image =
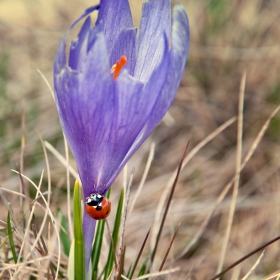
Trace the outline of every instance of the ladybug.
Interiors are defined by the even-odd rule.
[[[101,220],[105,219],[109,216],[111,209],[111,203],[109,199],[99,194],[91,194],[90,196],[86,198],[86,211],[88,215],[92,218],[96,220]]]

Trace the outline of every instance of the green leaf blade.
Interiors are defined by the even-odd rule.
[[[14,263],[16,264],[18,259],[17,256],[15,249],[13,237],[13,233],[11,224],[10,215],[10,211],[8,211],[7,222],[7,228],[9,241],[13,257]]]
[[[113,266],[116,248],[118,240],[119,231],[121,223],[122,213],[124,198],[124,188],[122,188],[120,196],[117,210],[115,220],[114,227],[112,235],[112,244],[111,244],[108,256],[108,258],[104,271],[104,280],[107,280],[112,270]]]
[[[61,218],[61,225],[64,230],[61,229],[59,235],[60,233],[60,237],[62,244],[64,253],[68,256],[69,256],[71,244],[71,242],[68,235],[67,236],[66,232],[69,232],[67,220],[65,216],[59,208],[57,211],[57,216],[60,216]]]
[[[85,253],[84,240],[82,224],[82,213],[81,204],[80,187],[78,181],[75,182],[74,193],[74,253],[74,278],[75,280],[86,279],[85,264]]]

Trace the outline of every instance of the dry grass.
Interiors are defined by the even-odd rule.
[[[132,185],[123,242],[126,246],[125,268],[135,259],[149,228],[153,226],[144,254],[148,252],[154,242],[160,216],[186,143],[190,138],[190,146],[166,222],[154,267],[156,272],[180,221],[180,228],[164,268],[173,270],[163,279],[209,279],[219,271],[257,247],[279,235],[280,186],[279,182],[280,122],[279,112],[280,88],[280,2],[276,0],[258,0],[254,1],[230,0],[182,0],[190,18],[191,44],[189,63],[175,101],[168,115],[128,164],[128,176],[135,167],[134,181]],[[0,5],[0,165],[0,227],[1,244],[7,244],[5,230],[9,201],[15,232],[16,248],[21,250],[26,262],[17,265],[0,263],[0,278],[8,279],[15,275],[22,279],[29,279],[35,268],[43,275],[52,274],[48,269],[50,260],[67,266],[67,257],[57,248],[60,218],[55,215],[58,206],[67,216],[67,186],[74,186],[75,164],[70,154],[69,180],[66,171],[64,141],[52,97],[37,67],[52,84],[52,65],[57,45],[67,27],[84,9],[98,1],[57,1],[1,0]],[[261,252],[247,260],[225,275],[223,279],[241,279],[252,269],[247,279],[276,279],[280,269],[280,249],[279,242],[268,247],[260,260]],[[107,221],[112,225],[119,192],[123,179],[123,173],[114,185],[112,192],[113,212]],[[141,1],[131,0],[135,24],[139,23]],[[239,95],[243,71],[247,72],[244,98]],[[24,186],[22,194],[20,176],[10,170],[19,170],[20,165],[22,173],[33,181],[23,178]],[[4,260],[9,251],[7,245],[0,248],[0,260]],[[31,214],[35,212],[38,236],[28,227],[34,224]],[[47,160],[37,130],[46,143],[48,156]],[[50,150],[51,145],[63,157],[59,160]],[[43,238],[48,250],[46,257],[41,238]],[[104,252],[108,249],[110,238],[104,244]],[[101,264],[107,262],[104,254]],[[60,271],[67,274],[65,266]],[[24,214],[26,223],[21,222]],[[244,100],[244,106],[237,105]]]

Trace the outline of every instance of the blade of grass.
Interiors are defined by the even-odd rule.
[[[32,220],[33,224],[31,226],[33,233],[35,238],[37,238],[38,232],[38,223],[34,214],[33,215]],[[39,241],[38,243],[38,245],[41,249],[42,248],[43,253],[46,255],[48,255],[48,250],[46,244],[44,240],[43,235],[40,235],[40,237],[41,245]]]
[[[158,245],[161,235],[166,218],[171,202],[179,177],[182,167],[187,151],[189,145],[189,141],[188,141],[181,159],[180,163],[178,167],[176,176],[172,186],[170,194],[168,198],[168,199],[163,216],[161,221],[159,230],[157,236],[154,248],[151,254],[151,258],[150,263],[148,267],[148,271],[149,271],[153,263],[157,249]]]
[[[92,272],[93,270],[92,276],[92,280],[96,280],[97,278],[98,269],[98,265],[100,257],[102,245],[103,236],[104,234],[105,224],[105,220],[102,220],[98,221],[97,227],[95,235],[94,244],[93,246],[91,260],[92,258]],[[107,198],[111,198],[110,197],[111,188],[110,188],[107,193],[106,196]]]
[[[180,270],[180,267],[175,267],[173,268],[159,272],[151,273],[139,276],[134,280],[146,279],[149,279],[164,275],[166,275],[176,272]]]
[[[7,222],[7,228],[9,240],[10,245],[13,257],[14,262],[16,265],[17,261],[17,257],[15,249],[13,237],[13,233],[11,224],[10,215],[10,211],[8,211]]]
[[[75,239],[73,239],[71,244],[68,260],[67,275],[69,280],[74,280],[74,268],[75,258],[74,249]]]
[[[66,217],[65,217],[60,209],[58,209],[57,212],[57,216],[61,216],[61,223],[60,236],[62,243],[64,251],[64,252],[68,257],[69,255],[71,244],[71,242],[68,235],[65,233],[68,232],[68,226]]]
[[[131,185],[132,185],[133,177],[135,171],[133,169],[130,176],[129,182],[127,186],[125,186],[125,193],[126,193],[125,197],[126,197],[123,208],[121,221],[120,230],[120,234],[119,243],[118,248],[119,246],[119,251],[117,254],[117,265],[116,274],[117,272],[115,279],[119,279],[120,276],[121,278],[122,268],[122,257],[124,248],[123,247],[123,243],[125,228],[125,224],[127,215],[127,211],[129,202]]]
[[[121,272],[120,276],[124,276],[122,275],[125,274],[125,262],[126,250],[126,246],[124,246],[123,250],[122,259],[122,263]]]
[[[41,244],[39,241],[38,244],[38,245],[40,249],[43,252],[41,253],[43,256],[47,256],[48,254],[48,250],[46,246],[45,242],[42,235],[40,237]],[[33,216],[34,222],[32,225],[32,230],[35,238],[37,238],[37,233],[38,233],[36,220],[35,217],[36,216]],[[50,262],[49,266],[52,276],[53,279],[55,279],[55,272],[52,265],[52,262]],[[41,245],[42,243],[42,247]]]
[[[69,171],[72,176],[76,179],[80,178],[79,177],[78,173],[72,166],[68,164],[66,160],[51,144],[46,141],[44,141],[45,146],[59,161],[65,168],[69,168]]]
[[[117,210],[115,220],[114,227],[112,235],[112,241],[109,252],[108,257],[108,258],[104,271],[104,280],[108,280],[107,279],[111,273],[115,257],[115,253],[118,240],[119,231],[121,222],[122,212],[124,197],[124,188],[122,188],[120,196]]]
[[[139,196],[144,185],[149,171],[154,157],[155,143],[153,142],[151,146],[147,162],[145,168],[144,172],[139,185],[136,193],[134,197],[130,206],[129,212],[130,214],[133,210],[133,209],[138,197]]]
[[[30,250],[29,246],[30,242],[30,231],[26,230],[23,237],[18,255],[18,261],[22,259],[27,261],[29,253],[30,252],[36,252],[36,248],[38,246],[34,244],[39,244],[39,236],[35,237],[35,240],[33,245],[33,250]],[[30,214],[26,224],[25,222],[25,228],[29,229],[31,226],[32,222],[34,219],[33,217],[35,209],[36,202],[38,198],[40,195],[39,193],[41,186],[43,178],[43,173],[42,171],[40,178],[39,185],[38,183],[38,188],[36,191],[35,199],[30,203],[29,208],[21,219],[25,219],[26,216],[27,218],[27,214],[30,210]],[[24,265],[18,267],[14,275],[15,278],[18,273],[19,273],[21,269],[24,270]],[[22,186],[24,186],[23,174],[19,172],[18,174],[21,182]],[[47,215],[45,211],[44,220]],[[20,236],[19,232],[16,233]]]
[[[257,260],[248,272],[241,280],[247,280],[248,278],[260,263],[264,255],[265,251],[266,250],[264,250]]]
[[[40,253],[42,256],[46,256],[48,254],[44,254],[44,250],[43,249],[40,240],[41,242],[41,235],[40,238],[37,244],[37,249]],[[37,233],[38,233],[37,229],[35,224],[34,223],[31,225],[31,229],[35,238],[36,239],[38,235]],[[32,219],[34,220],[34,215]]]
[[[227,272],[242,262],[256,253],[264,249],[268,246],[279,240],[280,240],[280,236],[277,236],[277,237],[273,239],[261,246],[252,251],[238,260],[218,274],[216,275],[212,278],[209,280],[214,280],[219,278],[225,274]]]
[[[117,272],[115,277],[113,278],[116,280],[120,280],[121,278],[122,271],[124,262],[125,248],[126,247],[121,247],[120,252],[120,254],[117,267]]]
[[[132,279],[134,273],[137,265],[141,256],[146,243],[151,230],[151,228],[150,228],[146,235],[146,236],[139,252],[137,257],[135,261],[132,265],[128,273],[127,278]]]
[[[173,243],[175,239],[181,224],[181,222],[180,222],[176,230],[170,243],[164,258],[161,265],[159,269],[159,271],[163,271],[162,270],[167,258]]]
[[[82,279],[86,279],[85,268],[85,258],[84,241],[82,225],[82,213],[81,204],[80,189],[79,182],[76,180],[74,188],[74,253],[74,279],[77,280]]]
[[[147,267],[147,265],[150,259],[150,257],[147,257],[144,261],[141,267],[137,276],[137,278],[143,276],[145,274]]]
[[[60,265],[61,255],[60,242],[60,238],[58,228],[56,222],[48,203],[45,198],[43,193],[41,192],[39,187],[29,178],[22,174],[20,175],[33,185],[32,186],[37,190],[39,195],[42,199],[45,205],[45,214],[37,237],[34,241],[31,247],[30,247],[28,255],[27,254],[26,259],[28,259],[35,249],[36,246],[41,235],[43,230],[43,226],[48,215],[51,220],[54,230],[54,235],[57,239],[57,247],[56,245],[57,251],[57,260],[56,262],[58,270],[57,268],[55,279],[57,279]],[[16,277],[20,271],[24,266],[18,266],[17,265],[16,270],[13,276]],[[11,170],[17,174],[19,174],[19,172],[15,170],[11,169]],[[46,192],[50,194],[50,191]]]
[[[240,174],[240,169],[242,158],[242,149],[243,127],[243,115],[244,99],[244,95],[246,79],[246,70],[243,74],[241,81],[240,88],[239,96],[238,115],[237,139],[236,164],[235,172],[236,178],[234,184],[231,203],[227,224],[226,231],[223,242],[219,263],[216,272],[219,273],[222,269],[227,249],[231,231],[233,222],[237,199],[238,193]]]
[[[22,111],[21,124],[21,140],[20,159],[20,164],[18,168],[20,172],[24,172],[24,161],[25,143],[25,129],[26,131],[25,124],[26,117],[25,106],[25,102],[23,98],[21,106]],[[25,195],[29,193],[28,187],[23,184],[20,184],[20,192],[24,194]],[[20,197],[20,203],[21,215],[23,215],[24,211],[24,202],[22,197]],[[22,225],[24,229],[25,227],[25,219],[22,219]]]

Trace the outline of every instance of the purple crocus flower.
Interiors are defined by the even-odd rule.
[[[59,45],[54,62],[54,83],[57,108],[61,124],[76,162],[83,188],[85,198],[94,193],[104,195],[112,184],[126,163],[157,125],[166,113],[173,101],[179,86],[185,67],[188,55],[189,45],[189,28],[187,16],[181,4],[174,5],[172,18],[171,16],[171,0],[151,0],[143,5],[139,32],[134,28],[128,0],[101,0],[100,4],[86,10],[83,15],[72,24]],[[91,253],[96,221],[85,213],[83,222],[87,267],[89,263]],[[69,60],[66,59],[66,40],[69,32],[83,17],[87,17],[75,41],[71,42]],[[128,62],[122,67],[117,68],[114,77],[110,71],[113,65],[124,55]],[[91,28],[91,19],[88,15],[95,10],[99,10],[95,26]]]

